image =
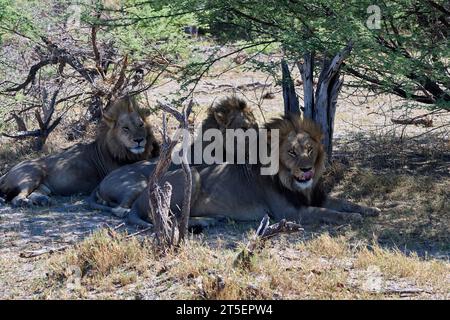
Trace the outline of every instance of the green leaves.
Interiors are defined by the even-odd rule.
[[[439,105],[450,100],[449,91],[450,86],[449,65],[450,50],[449,39],[450,22],[448,15],[450,8],[447,1],[429,1],[425,2],[410,0],[385,1],[376,5],[370,0],[337,2],[329,0],[307,1],[298,0],[272,1],[246,1],[230,0],[225,3],[221,1],[194,1],[196,6],[204,5],[207,10],[197,12],[197,18],[209,24],[214,35],[224,42],[236,42],[237,40],[254,43],[262,39],[274,39],[280,43],[286,56],[293,60],[299,60],[305,52],[313,51],[333,55],[338,51],[351,39],[355,44],[352,54],[347,61],[347,65],[358,72],[351,74],[358,78],[361,84],[379,92],[392,92],[405,98],[423,102],[432,105]],[[186,6],[193,2],[180,0],[178,4]]]

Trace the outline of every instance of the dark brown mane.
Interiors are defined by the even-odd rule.
[[[221,99],[217,104],[215,104],[209,109],[213,112],[227,112],[231,110],[241,111],[245,110],[248,106],[244,100],[236,96],[232,96]]]
[[[225,120],[229,114],[234,111],[246,111],[247,108],[249,113],[252,113],[251,109],[249,108],[244,100],[236,96],[231,96],[222,99],[217,103],[208,108],[207,116],[203,122],[202,126],[204,130],[211,128],[220,128],[220,127],[216,119],[216,115],[221,114]]]
[[[283,185],[277,176],[270,180],[276,190],[278,190],[280,194],[283,194],[290,203],[294,206],[298,208],[306,206],[312,206],[319,207],[323,205],[326,200],[327,196],[323,188],[323,185],[321,180],[316,184],[312,190],[310,198],[306,197],[302,192],[290,190]]]

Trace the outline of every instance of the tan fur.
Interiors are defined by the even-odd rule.
[[[321,188],[320,179],[324,169],[325,155],[320,140],[322,135],[318,126],[311,121],[302,119],[294,115],[284,117],[267,122],[266,128],[280,130],[280,172],[272,176],[264,176],[260,174],[260,165],[243,165],[221,164],[198,168],[200,176],[200,190],[191,208],[191,218],[229,218],[239,221],[259,221],[267,213],[275,220],[287,219],[304,223],[334,223],[338,224],[361,221],[363,215],[378,215],[379,209],[364,207],[341,200],[327,199]],[[130,214],[133,218],[147,219],[148,205],[148,196],[144,191],[136,201]],[[314,169],[314,176],[308,188],[303,189],[297,186],[295,181],[296,177],[302,178]],[[183,192],[182,186],[178,186],[173,192]],[[296,152],[296,156],[288,155],[291,148]],[[177,199],[182,198],[180,194],[172,196]],[[301,168],[312,168],[305,172]]]
[[[214,128],[222,130],[229,129],[234,129],[243,128],[241,129],[257,128],[257,123],[254,115],[252,109],[248,106],[244,100],[235,96],[231,96],[223,99],[208,109],[207,117],[205,119],[202,123],[203,130]]]
[[[154,163],[147,161],[140,162],[125,166],[113,171],[101,182],[96,190],[91,196],[89,200],[90,206],[95,209],[112,212],[116,215],[123,216],[132,205],[134,201],[146,187],[149,176],[153,170]],[[239,128],[246,129],[258,127],[255,118],[251,109],[246,105],[245,101],[234,96],[223,99],[215,105],[208,108],[208,115],[202,123],[202,128],[206,130],[212,128],[221,130],[225,133],[225,129],[234,129]],[[176,170],[179,166],[173,165],[169,170]]]
[[[309,197],[308,193],[313,189],[303,190],[295,190],[292,185],[292,174],[297,172],[300,167],[313,167],[315,172],[313,180],[313,186],[317,185],[325,169],[326,154],[323,146],[321,142],[322,137],[322,133],[319,125],[309,119],[297,116],[292,114],[283,117],[274,119],[265,124],[265,128],[269,130],[275,129],[279,130],[280,144],[280,164],[279,172],[277,176],[285,187],[290,190],[302,192]],[[312,151],[313,157],[309,159],[306,155],[302,155],[305,145],[310,145],[313,149]],[[288,153],[289,149],[294,149],[298,155],[295,161]],[[301,134],[303,139],[298,139]]]
[[[42,205],[49,204],[50,200],[48,196],[51,194],[58,195],[89,194],[108,173],[123,165],[150,158],[159,155],[159,146],[155,138],[150,125],[140,113],[135,101],[129,98],[124,98],[115,102],[106,110],[99,126],[97,136],[94,142],[87,144],[78,144],[58,154],[20,163],[14,167],[0,179],[0,194],[17,206],[33,204]]]

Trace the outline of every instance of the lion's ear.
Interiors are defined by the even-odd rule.
[[[113,128],[115,126],[115,122],[116,122],[113,118],[106,114],[103,115],[103,120],[107,125],[108,127]]]
[[[151,110],[146,108],[140,108],[138,109],[139,111],[139,115],[140,113],[141,117],[145,119],[151,115]]]
[[[220,111],[215,111],[214,113],[214,117],[218,123],[218,124],[222,126],[226,126],[226,119],[227,117],[225,113]]]
[[[136,102],[133,98],[129,97],[128,97],[127,105],[128,113],[131,113],[135,111],[136,110],[137,110],[135,105],[136,103]]]

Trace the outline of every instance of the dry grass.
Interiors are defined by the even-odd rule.
[[[51,271],[48,275],[51,284],[58,286],[61,282],[70,281],[74,281],[78,283],[77,293],[81,293],[90,288],[97,287],[103,290],[109,290],[115,287],[121,287],[136,282],[140,275],[145,274],[149,265],[149,261],[153,261],[152,245],[148,239],[143,240],[139,240],[135,238],[127,238],[126,233],[120,233],[106,229],[100,229],[72,248],[68,250],[63,254],[51,258],[48,263],[49,268]]]
[[[152,250],[152,242],[142,241],[117,233],[111,234],[103,230],[93,234],[71,250],[57,255],[50,260],[49,267],[52,271],[52,285],[47,288],[45,296],[64,297],[67,293],[67,283],[73,281],[73,268],[81,270],[80,285],[76,291],[76,296],[86,297],[94,291],[104,292],[109,290],[110,298],[116,297],[112,288],[135,286],[139,283],[142,288],[150,287],[153,292],[158,292],[159,298],[176,299],[319,299],[392,298],[397,296],[381,288],[377,293],[364,289],[364,278],[355,282],[354,274],[365,271],[369,267],[377,266],[381,271],[381,277],[387,279],[406,280],[416,286],[422,286],[441,296],[448,294],[449,263],[432,260],[425,261],[414,255],[409,257],[398,251],[386,250],[376,245],[352,247],[344,236],[334,237],[325,234],[310,240],[301,240],[295,237],[283,238],[270,242],[261,252],[254,256],[248,268],[234,267],[233,262],[243,244],[239,244],[237,249],[227,249],[220,244],[213,247],[200,239],[191,239],[175,252],[162,256],[155,255]]]
[[[450,220],[450,197],[448,191],[450,187],[450,179],[446,179],[440,176],[428,176],[418,175],[414,176],[401,173],[378,173],[371,169],[365,169],[355,168],[350,170],[335,189],[336,195],[364,204],[378,206],[384,211],[377,219],[373,219],[371,223],[360,229],[360,238],[367,238],[375,235],[380,242],[414,250],[419,249],[423,251],[444,250],[449,250],[450,236],[449,230]]]
[[[357,252],[356,259],[354,264],[356,268],[367,268],[371,266],[377,266],[386,277],[406,278],[413,279],[419,285],[430,286],[435,290],[448,294],[450,291],[450,265],[441,261],[433,260],[422,260],[414,253],[409,256],[405,256],[405,254],[398,250],[384,250],[376,244],[370,248],[365,248]]]

